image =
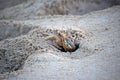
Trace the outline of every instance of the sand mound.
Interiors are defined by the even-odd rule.
[[[41,6],[45,6],[49,4],[43,5],[38,5],[41,1],[42,0],[37,0],[35,1],[31,0],[21,4],[0,11],[0,19],[1,17],[0,24],[0,75],[0,79],[13,80],[31,80],[29,79],[36,80],[36,79],[43,80],[74,80],[72,79],[79,80],[77,79],[84,80],[89,80],[87,79],[94,80],[119,80],[120,78],[119,76],[120,72],[120,58],[119,60],[120,54],[120,34],[120,6],[116,6],[107,9],[89,13],[85,15],[81,16],[69,15],[64,16],[60,15],[56,16],[41,16],[42,14],[40,12],[43,8],[45,12],[44,15],[46,15],[51,14],[49,15],[58,14],[66,14],[67,9],[70,9],[70,14],[81,14],[89,12],[89,11],[82,12],[82,13],[71,11],[73,7],[67,6],[73,4],[71,0],[65,4],[64,4],[66,8],[65,9],[66,11],[62,13],[58,7],[55,10],[55,6],[60,5],[58,4],[61,0],[54,2],[54,0],[52,0],[47,3],[50,3],[49,7],[51,8],[53,12],[49,12],[51,11],[46,8],[41,7]],[[79,42],[80,43],[79,48],[75,51],[71,53],[67,52],[63,52],[54,47],[49,41],[45,41],[43,33],[52,34],[55,30],[59,30],[64,29],[66,30],[70,28],[73,30],[81,30],[86,34],[85,38],[81,38]],[[101,9],[106,8],[111,6],[114,4],[107,5],[105,5],[110,3],[104,3],[105,6],[99,9]],[[96,4],[100,4],[100,6],[104,4],[102,3],[96,2]],[[54,5],[53,6],[53,2],[57,4]],[[76,1],[75,4],[77,4],[78,3]],[[110,4],[113,1],[111,0]],[[91,10],[95,10],[97,9],[93,9]],[[62,2],[59,3],[62,4]],[[58,12],[55,11],[58,10]]]

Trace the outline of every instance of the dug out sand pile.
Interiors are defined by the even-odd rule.
[[[120,78],[120,23],[120,6],[116,6],[103,10],[92,12],[81,16],[71,15],[61,16],[63,15],[51,16],[41,16],[42,14],[41,13],[37,15],[36,15],[34,11],[32,13],[30,8],[33,10],[33,6],[31,8],[31,5],[35,6],[33,2],[33,0],[31,0],[27,3],[20,4],[20,5],[9,8],[8,8],[1,10],[0,19],[1,17],[0,24],[0,80],[55,80],[108,80],[119,80]],[[45,34],[53,34],[57,30],[62,30],[62,29],[66,30],[70,29],[75,30],[80,30],[83,32],[82,33],[79,40],[79,45],[78,49],[73,52],[65,52],[61,51],[52,45],[50,41],[46,41],[45,38]],[[24,13],[28,10],[30,13]],[[29,2],[32,4],[28,6]],[[38,9],[37,6],[34,10]],[[10,13],[6,13],[9,12],[10,10]]]

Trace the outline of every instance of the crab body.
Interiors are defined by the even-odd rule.
[[[51,40],[55,43],[55,47],[59,49],[59,50],[63,50],[62,49],[66,52],[71,52],[75,51],[76,47],[76,42],[75,42],[77,38],[77,35],[75,34],[74,35],[74,37],[70,37],[73,35],[73,33],[79,33],[77,32],[79,31],[72,31],[68,32],[68,31],[63,30],[61,31],[60,31],[56,34],[50,35],[45,38],[45,40]]]

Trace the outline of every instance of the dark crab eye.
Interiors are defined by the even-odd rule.
[[[73,39],[75,37],[77,36],[74,34],[72,34]]]
[[[75,37],[73,34],[72,37]]]

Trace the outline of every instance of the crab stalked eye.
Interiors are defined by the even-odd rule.
[[[76,36],[76,34],[72,34],[72,36],[70,37],[75,38]]]
[[[75,37],[75,35],[72,35],[72,37]]]

